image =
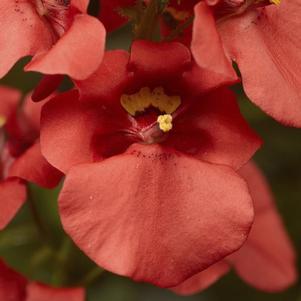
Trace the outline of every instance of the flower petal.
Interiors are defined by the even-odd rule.
[[[33,6],[29,1],[21,1],[1,0],[0,9],[0,28],[2,29],[0,32],[0,56],[1,60],[0,65],[0,78],[4,76],[17,61],[21,58],[28,55],[33,55],[39,52],[48,50],[52,46],[54,39],[53,35],[36,11]]]
[[[12,113],[16,111],[19,102],[21,98],[21,94],[18,90],[11,88],[3,86],[0,86],[0,117],[9,118]]]
[[[84,289],[79,287],[77,288],[56,288],[41,284],[39,283],[33,282],[28,285],[27,290],[27,296],[26,301],[84,301],[85,299],[85,294]]]
[[[34,183],[40,186],[47,188],[52,188],[56,187],[59,183],[62,177],[62,173],[49,164],[42,155],[41,152],[40,143],[36,142],[34,145],[27,149],[25,153],[15,160],[11,167],[9,171],[9,176],[15,176]]]
[[[26,295],[26,288],[27,282],[25,278],[10,268],[1,260],[0,261],[0,300],[7,301],[25,301]]]
[[[93,114],[92,110],[87,110],[78,100],[78,92],[74,90],[59,95],[48,102],[43,108],[41,118],[41,146],[42,152],[46,159],[55,167],[64,172],[69,169],[72,165],[82,163],[93,162],[93,153],[91,147],[91,142],[95,127],[98,122],[97,117]]]
[[[11,220],[15,215],[26,200],[26,187],[23,181],[19,179],[12,178],[0,182],[0,230],[2,230]],[[0,300],[5,300],[5,298],[0,298]]]
[[[85,164],[74,167],[68,174],[59,199],[60,212],[63,225],[66,231],[80,248],[99,265],[113,272],[131,277],[136,280],[149,282],[164,287],[175,286],[194,274],[203,270],[240,247],[246,238],[253,219],[252,205],[245,183],[231,168],[205,163],[157,145],[144,145],[134,144],[125,154],[112,157],[99,163]]]
[[[208,69],[218,74],[223,76],[227,80],[236,80],[237,76],[235,71],[232,66],[231,60],[225,56],[225,54],[222,43],[221,39],[217,31],[215,21],[213,14],[211,10],[205,2],[201,2],[195,6],[195,17],[193,25],[193,32],[191,46],[191,50],[193,54],[194,58],[199,66],[204,69]]]
[[[237,62],[241,72],[246,93],[252,101],[268,114],[284,124],[301,127],[301,53],[300,24],[301,4],[299,0],[283,0],[279,6],[271,5],[261,10],[251,12],[225,22],[220,29],[226,49],[233,60]]]
[[[295,255],[293,247],[282,223],[281,218],[275,207],[273,198],[271,192],[265,179],[261,172],[255,165],[250,163],[241,169],[240,173],[247,181],[255,207],[255,220],[248,239],[242,248],[232,255],[228,257],[228,261],[232,263],[239,276],[251,285],[258,289],[270,292],[275,292],[283,290],[295,283],[297,277]]]
[[[169,82],[173,79],[179,77],[189,66],[191,62],[191,57],[189,49],[182,44],[177,42],[162,42],[158,43],[142,40],[134,42],[132,45],[129,65],[129,69],[135,73],[136,81],[140,80],[144,82],[149,81],[160,82],[161,84],[165,81]]]
[[[204,290],[210,286],[217,281],[229,271],[230,267],[227,263],[223,261],[219,261],[219,262],[211,266],[202,272],[195,275],[185,281],[179,285],[171,289],[171,290],[180,295],[189,295],[197,293]]]
[[[106,51],[104,55],[103,61],[95,73],[85,80],[81,81],[75,81],[76,84],[80,91],[81,97],[90,100],[105,101],[109,103],[118,100],[118,104],[120,104],[120,96],[123,90],[125,83],[127,83],[130,77],[130,73],[127,69],[127,66],[129,58],[129,52],[122,50],[115,50],[111,51]]]
[[[103,25],[95,18],[85,14],[80,14],[75,16],[71,27],[57,42],[50,50],[35,56],[29,64],[25,68],[26,71],[36,71],[48,74],[66,74],[75,79],[81,80],[86,78],[92,74],[99,66],[102,60],[104,51],[105,35],[105,31]]]
[[[192,105],[189,111],[175,119],[173,132],[165,143],[171,145],[182,152],[195,156],[200,159],[215,163],[229,165],[237,169],[247,162],[258,149],[261,144],[261,140],[249,126],[240,113],[234,93],[228,89],[223,88],[215,91],[201,98],[196,100],[194,105]]]

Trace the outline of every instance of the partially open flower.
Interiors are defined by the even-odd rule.
[[[101,61],[104,47],[105,33],[103,26],[98,20],[86,14],[87,0],[2,0],[0,8],[0,25],[1,29],[0,36],[0,56],[1,60],[0,67],[0,77],[4,76],[15,63],[21,58],[29,55],[33,56],[31,62],[24,69],[28,71],[36,71],[47,74],[66,74],[75,79],[82,79],[86,78],[96,70]]]
[[[260,141],[247,125],[240,114],[234,95],[230,90],[222,87],[212,90],[217,83],[220,87],[224,82],[218,80],[215,74],[205,72],[194,65],[188,49],[180,43],[155,43],[144,41],[135,41],[130,53],[123,51],[112,51],[105,54],[104,60],[98,71],[86,81],[76,82],[79,89],[59,95],[47,103],[42,109],[41,144],[43,153],[49,162],[68,175],[59,199],[61,219],[66,231],[80,248],[98,264],[106,269],[139,281],[147,281],[163,287],[176,285],[195,273],[204,269],[239,248],[246,238],[253,219],[252,205],[245,182],[235,171],[250,158],[260,145]]]
[[[0,130],[0,213],[0,229],[4,228],[7,224],[14,216],[26,199],[26,181],[33,182],[43,187],[52,188],[58,184],[62,176],[62,174],[48,163],[41,154],[39,140],[39,123],[41,104],[35,104],[31,101],[30,96],[27,97],[24,104],[20,109],[18,108],[21,97],[20,93],[12,88],[0,87],[0,119],[2,123]]]
[[[249,162],[239,172],[247,181],[254,202],[255,210],[255,220],[247,240],[241,249],[203,272],[195,275],[177,287],[173,289],[176,293],[186,295],[192,294],[200,291],[206,288],[215,282],[233,267],[240,277],[250,285],[260,290],[271,292],[277,292],[287,288],[295,283],[297,277],[295,251],[285,230],[280,216],[275,206],[272,194],[264,176],[254,163]]]

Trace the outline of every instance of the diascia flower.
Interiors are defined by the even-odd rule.
[[[208,74],[194,65],[188,49],[180,43],[154,43],[146,41],[135,41],[130,53],[120,50],[107,52],[99,70],[87,80],[76,83],[79,89],[67,92],[51,100],[42,108],[41,139],[42,152],[52,165],[68,174],[59,199],[60,214],[65,229],[79,247],[99,265],[110,271],[141,281],[147,281],[163,287],[174,286],[239,248],[246,238],[253,219],[252,203],[245,183],[234,171],[250,158],[259,146],[260,141],[247,125],[240,114],[233,93],[222,87],[212,91],[215,84],[223,85],[214,74]]]
[[[17,109],[21,96],[18,91],[10,88],[0,87],[0,115],[1,127],[0,132],[1,136],[0,151],[0,229],[4,228],[23,204],[26,198],[26,180],[47,188],[53,188],[58,184],[62,176],[61,172],[51,166],[43,157],[40,150],[39,137],[39,123],[41,104],[35,104],[30,100],[30,96],[27,97],[21,110]]]
[[[197,62],[204,67],[212,68],[217,72],[224,73],[231,72],[231,59],[238,64],[241,74],[245,91],[251,100],[263,110],[277,120],[288,125],[301,127],[301,107],[300,96],[301,80],[300,25],[301,3],[297,0],[274,0],[266,1],[223,0],[219,1],[206,1],[214,5],[207,6],[205,2],[200,2],[195,8],[195,16],[192,45],[192,51]]]
[[[0,68],[0,77],[4,76],[13,65],[21,58],[30,55],[34,57],[25,68],[26,71],[36,71],[47,74],[66,74],[75,79],[82,79],[86,78],[96,70],[101,61],[104,47],[105,33],[103,26],[97,19],[86,14],[86,10],[89,0],[2,0],[0,7],[0,25],[1,29],[0,38],[0,55],[1,59]]]
[[[260,290],[271,292],[275,292],[283,290],[294,284],[297,278],[295,253],[292,245],[283,225],[281,218],[277,211],[272,194],[264,176],[254,163],[250,162],[240,169],[239,173],[246,179],[254,202],[255,210],[255,220],[247,240],[243,247],[233,254],[209,268],[205,271],[194,276],[177,287],[173,289],[176,293],[186,295],[193,294],[206,288],[212,284],[225,274],[232,267],[242,279],[250,285]]]
[[[24,277],[20,274],[9,267],[0,259],[0,300],[7,301],[68,301],[85,301],[85,294],[84,289],[80,287],[68,288],[56,288],[49,286],[36,282],[31,282]]]

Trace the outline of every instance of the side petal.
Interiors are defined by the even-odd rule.
[[[190,295],[200,292],[206,289],[220,279],[224,275],[229,272],[230,266],[225,261],[220,261],[205,270],[193,276],[174,288],[171,288],[171,290],[178,294],[183,296]]]
[[[0,300],[7,301],[25,301],[26,295],[26,288],[27,282],[25,278],[21,275],[10,268],[1,260],[0,261]]]
[[[26,187],[23,181],[19,179],[8,179],[0,182],[0,230],[6,227],[6,226],[11,220],[19,210],[25,201],[27,196]],[[2,299],[5,300],[5,298]]]
[[[105,35],[105,31],[103,25],[95,18],[85,14],[81,14],[75,16],[72,26],[57,42],[50,50],[35,56],[29,64],[25,68],[26,71],[36,71],[47,74],[66,74],[75,79],[81,80],[90,76],[99,66],[102,60],[104,51]]]
[[[78,92],[74,90],[58,95],[43,106],[41,117],[41,138],[40,136],[42,154],[43,154],[49,163],[63,172],[65,172],[73,165],[81,163],[93,162],[93,152],[91,148],[91,142],[98,120],[91,110],[86,110],[78,99]]]
[[[56,288],[52,287],[42,284],[35,282],[31,282],[27,287],[27,296],[26,301],[84,301],[85,299],[85,293],[84,289],[80,287],[74,288]]]
[[[236,79],[237,77],[236,73],[232,66],[231,60],[227,58],[224,51],[222,42],[217,30],[214,17],[212,12],[209,6],[205,2],[201,2],[196,5],[194,10],[195,16],[193,24],[193,30],[191,46],[191,50],[194,58],[199,66],[204,69],[208,69],[218,74],[223,76],[227,80]]]
[[[285,230],[283,223],[279,214],[276,209],[269,187],[264,177],[260,171],[255,165],[250,163],[241,169],[240,173],[247,181],[255,206],[255,220],[247,241],[240,250],[227,258],[233,264],[235,269],[241,278],[251,285],[258,289],[269,292],[277,292],[285,289],[294,284],[297,278],[295,255],[294,249],[288,235]]]
[[[229,55],[238,64],[242,77],[245,90],[251,101],[257,105],[265,112],[280,122],[289,125],[301,127],[301,51],[300,25],[301,3],[297,0],[283,0],[279,6],[272,5],[257,11],[253,11],[240,17],[231,19],[222,24],[220,30],[226,48]]]
[[[115,273],[133,278],[138,281],[146,281],[162,287],[169,287],[177,285],[189,277],[203,270],[240,247],[246,238],[253,219],[253,209],[245,182],[230,168],[205,163],[164,148],[159,145],[144,145],[134,144],[125,154],[112,157],[101,162],[76,166],[68,174],[59,199],[60,212],[63,225],[66,231],[80,248],[99,265]]]
[[[21,1],[1,0],[0,9],[0,28],[2,28],[0,35],[0,59],[1,57],[0,66],[0,78],[4,76],[17,61],[21,58],[28,55],[33,55],[39,52],[48,50],[51,47],[55,40],[53,35],[36,11],[33,6],[29,1]]]
[[[21,157],[17,158],[12,165],[9,171],[9,176],[13,176],[21,178],[27,181],[32,182],[40,186],[47,188],[53,188],[57,186],[62,178],[62,173],[49,164],[46,160],[41,153],[40,143],[36,142],[33,146],[28,149]]]
[[[242,116],[239,110],[234,93],[228,89],[223,88],[213,92],[196,100],[189,110],[182,116],[178,116],[175,120],[174,128],[166,144],[171,145],[182,152],[184,152],[203,160],[218,164],[222,164],[229,165],[236,169],[238,169],[248,161],[258,149],[261,145],[261,140],[250,127]]]

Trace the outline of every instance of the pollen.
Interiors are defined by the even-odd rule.
[[[281,1],[282,0],[270,0],[270,3],[277,5],[280,5]]]
[[[122,95],[120,101],[122,106],[130,115],[135,116],[139,112],[144,112],[148,107],[152,107],[156,108],[161,112],[163,112],[167,114],[171,114],[177,110],[181,103],[181,98],[178,96],[170,96],[165,93],[163,87],[157,87],[151,91],[149,87],[143,87],[137,93],[129,95],[127,94]]]
[[[173,126],[172,123],[173,118],[172,117],[170,114],[165,114],[163,115],[159,115],[157,119],[157,121],[159,125],[160,130],[164,131],[162,132],[167,132],[171,130]]]

